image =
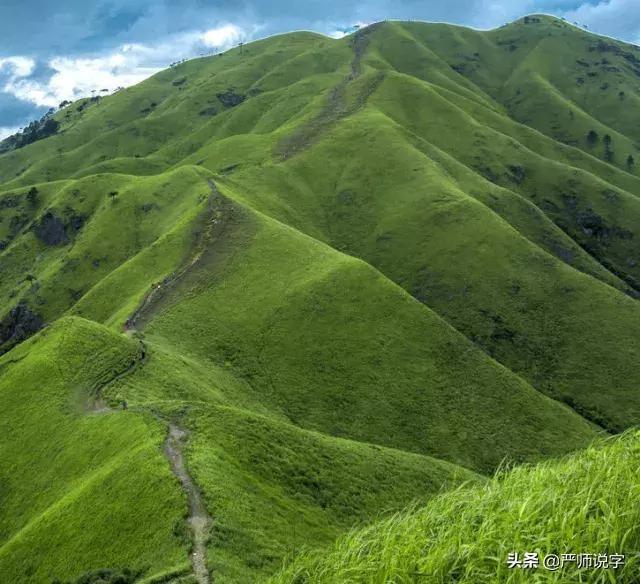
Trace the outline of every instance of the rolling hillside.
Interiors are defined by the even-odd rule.
[[[472,584],[480,582],[603,582],[632,583],[637,581],[639,555],[637,506],[632,502],[638,497],[638,483],[634,474],[638,467],[638,436],[636,431],[613,441],[599,443],[580,453],[562,460],[503,472],[486,484],[458,489],[434,498],[426,507],[403,512],[341,538],[326,552],[302,554],[296,562],[268,581],[272,584],[295,582],[302,584],[347,582],[351,583],[428,582],[447,584],[453,581]],[[588,567],[569,557],[554,569],[543,569],[543,558],[559,556],[566,549],[579,550],[576,555],[601,555],[614,560]],[[536,554],[540,564],[536,567],[523,568],[524,551]],[[520,567],[509,567],[505,559],[515,551]],[[620,559],[619,549],[635,550]]]
[[[4,582],[89,582],[112,577],[137,582],[264,582],[301,549],[327,546],[354,526],[429,500],[444,490],[472,482],[471,494],[494,488],[487,480],[502,463],[537,462],[588,447],[598,435],[618,433],[640,423],[640,117],[640,48],[592,35],[551,17],[533,15],[487,33],[441,24],[384,22],[337,41],[312,33],[292,33],[257,41],[217,56],[187,61],[114,95],[77,101],[54,114],[53,134],[0,142],[0,517],[0,574]]]

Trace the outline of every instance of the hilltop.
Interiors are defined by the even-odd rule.
[[[533,463],[588,447],[597,436],[622,432],[640,422],[640,231],[640,48],[590,34],[553,17],[532,15],[487,33],[444,24],[381,22],[340,40],[302,31],[261,40],[214,56],[178,64],[129,89],[67,105],[0,148],[0,418],[0,573],[11,582],[73,581],[98,569],[124,569],[136,581],[208,582],[255,582],[267,579],[302,548],[326,546],[350,529],[469,481],[481,487],[501,464]]]

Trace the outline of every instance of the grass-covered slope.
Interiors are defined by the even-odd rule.
[[[242,402],[241,385],[213,367],[191,364],[183,357],[148,348],[85,319],[66,317],[0,358],[3,438],[0,474],[2,489],[0,572],[9,582],[50,582],[54,577],[65,580],[95,569],[124,566],[146,577],[188,571],[189,532],[186,525],[187,501],[163,453],[167,419],[176,420],[192,433],[188,454],[189,465],[217,521],[209,540],[211,566],[220,582],[249,581],[274,569],[292,549],[309,544],[326,544],[354,522],[371,519],[384,510],[398,509],[416,498],[423,501],[445,486],[480,478],[460,467],[423,456],[323,436],[231,404]]]
[[[205,247],[178,280],[168,282],[141,305],[133,322],[143,329],[150,361],[111,389],[114,404],[125,398],[131,409],[155,409],[168,418],[178,416],[194,436],[188,457],[215,521],[209,562],[218,578],[234,582],[243,574],[262,574],[276,566],[280,558],[304,543],[320,544],[349,524],[429,493],[470,475],[468,471],[431,459],[435,456],[480,471],[490,471],[505,457],[518,460],[556,454],[587,444],[596,430],[565,406],[546,398],[481,352],[432,312],[367,265],[272,220],[223,201],[215,212],[216,222]],[[244,492],[245,502],[238,506],[236,492]]]
[[[321,553],[305,552],[269,582],[276,584],[383,584],[391,582],[467,583],[476,584],[499,582],[601,582],[636,583],[640,560],[638,550],[640,536],[638,510],[635,501],[640,494],[637,473],[640,463],[640,451],[637,432],[631,432],[617,439],[595,444],[579,454],[558,461],[504,471],[484,485],[463,487],[432,499],[426,507],[409,510],[349,534]],[[574,559],[555,571],[542,567],[543,558],[549,554],[625,555],[621,566],[580,567]],[[509,567],[507,559],[515,551],[522,561],[525,552],[537,553],[541,565],[531,569]]]
[[[495,468],[504,456],[523,457],[555,452],[580,445],[595,430],[567,408],[540,395],[520,379],[490,359],[427,308],[364,263],[344,255],[277,222],[262,217],[244,218],[256,231],[244,246],[234,245],[234,255],[223,269],[219,265],[225,241],[217,240],[200,262],[155,305],[150,306],[149,324],[144,327],[146,338],[170,346],[181,354],[217,364],[244,381],[251,398],[296,424],[326,433],[437,456],[480,471]],[[248,232],[240,218],[233,229]]]
[[[4,582],[50,582],[54,577],[70,578],[96,567],[127,565],[155,570],[185,561],[188,539],[179,536],[185,502],[160,451],[164,431],[151,417],[127,412],[101,413],[94,400],[95,392],[114,376],[127,370],[138,357],[138,345],[94,323],[75,318],[65,318],[0,358],[1,439],[0,444],[0,573]]]
[[[56,113],[55,135],[0,154],[0,391],[3,398],[0,474],[0,574],[18,583],[100,577],[93,569],[127,569],[147,581],[202,579],[202,560],[218,582],[257,582],[274,573],[284,557],[306,546],[324,546],[348,529],[467,480],[480,482],[504,461],[532,461],[585,447],[602,431],[616,432],[638,423],[640,415],[640,313],[639,200],[636,48],[588,34],[555,19],[534,16],[488,33],[425,23],[380,22],[340,41],[305,32],[276,36],[213,57],[184,62],[116,95],[79,101]],[[498,509],[493,521],[511,517]]]

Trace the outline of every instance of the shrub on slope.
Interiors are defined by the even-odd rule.
[[[421,510],[403,512],[341,539],[326,554],[306,553],[269,581],[273,584],[295,583],[299,584],[421,582],[478,584],[492,582],[551,582],[636,583],[640,558],[640,510],[636,503],[640,494],[638,471],[640,464],[640,433],[633,432],[616,439],[597,443],[578,455],[559,461],[520,467],[508,472],[502,472],[486,485],[462,488],[437,497]],[[570,563],[558,571],[544,570],[541,559],[546,555],[563,553],[626,554],[624,565],[617,568],[577,568],[577,563]],[[537,552],[541,563],[538,569],[508,568],[507,559],[509,552]]]

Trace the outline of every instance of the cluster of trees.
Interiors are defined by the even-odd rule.
[[[48,137],[57,133],[60,127],[60,123],[52,117],[57,109],[60,110],[72,104],[70,100],[64,100],[59,104],[58,108],[50,108],[40,119],[32,121],[23,129],[19,132],[0,141],[0,154],[12,150],[21,148],[38,140]],[[98,90],[92,90],[91,102],[95,102],[100,100],[101,96],[96,94]],[[100,89],[100,93],[108,93],[109,89]],[[84,103],[77,109],[81,112],[84,107]],[[114,93],[123,89],[122,87],[118,87]],[[68,117],[70,112],[66,112]]]
[[[59,104],[58,108],[50,108],[40,119],[30,122],[27,127],[15,134],[6,138],[0,142],[0,154],[23,147],[36,141],[50,136],[58,132],[60,124],[57,120],[53,119],[56,110],[60,110],[72,104],[72,101],[64,100]],[[101,97],[96,90],[92,90],[91,102],[99,101]],[[99,93],[108,93],[110,89],[102,88]],[[81,112],[84,107],[84,103],[77,109]],[[119,87],[113,92],[115,93],[125,88]],[[67,118],[71,112],[67,112]]]
[[[60,123],[52,117],[55,112],[55,108],[51,108],[38,120],[32,121],[29,125],[20,132],[7,138],[0,143],[0,153],[23,147],[36,141],[47,137],[57,133]]]
[[[612,137],[608,134],[603,135],[604,153],[604,158],[609,162],[613,162],[615,152],[612,149]],[[599,140],[599,136],[595,130],[590,130],[587,134],[587,142],[590,146],[594,146]],[[635,166],[635,160],[632,154],[628,154],[626,161],[626,165],[629,170],[632,170]]]

